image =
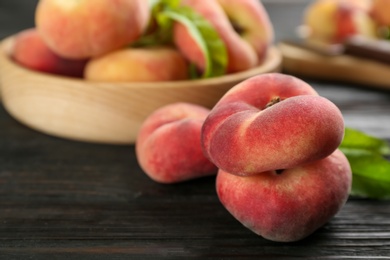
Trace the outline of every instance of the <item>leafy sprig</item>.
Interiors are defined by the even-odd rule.
[[[179,7],[174,10],[167,10],[161,14],[180,23],[186,27],[190,34],[198,45],[205,58],[206,63],[203,75],[204,78],[219,76],[224,75],[226,71],[227,59],[226,49],[225,45],[211,24],[200,15],[187,7]]]
[[[353,179],[351,195],[368,198],[379,199],[390,199],[390,161],[385,158],[390,155],[390,146],[386,141],[366,134],[360,131],[349,128],[346,128],[344,139],[339,148],[345,154],[349,161],[353,174]]]
[[[217,77],[225,74],[228,60],[226,46],[219,36],[215,29],[206,19],[191,8],[180,5],[180,0],[150,0],[150,6],[152,10],[152,15],[148,30],[133,46],[137,47],[144,46],[169,45],[173,45],[173,27],[175,22],[179,23],[186,27],[189,33],[200,49],[205,59],[205,67],[201,77],[204,78]],[[194,68],[194,64],[191,64],[189,73],[192,79],[199,77]]]

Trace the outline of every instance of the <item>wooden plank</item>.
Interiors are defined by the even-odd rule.
[[[214,178],[210,177],[174,185],[161,185],[150,180],[138,166],[134,152],[134,146],[101,145],[69,141],[41,134],[21,125],[13,119],[1,107],[0,115],[0,149],[0,255],[8,259],[32,258],[37,259],[121,259],[125,258],[136,259],[253,259],[257,258],[274,259],[386,259],[390,254],[390,206],[388,201],[374,201],[351,198],[339,214],[326,225],[307,239],[294,243],[284,244],[271,242],[257,236],[237,222],[220,204],[214,190]],[[348,119],[356,111],[362,115],[358,125],[363,131],[368,129],[363,116],[388,115],[390,103],[390,94],[351,87],[309,81],[320,93],[336,103]],[[390,125],[384,121],[376,124],[390,141]]]
[[[355,83],[369,87],[390,90],[390,65],[374,61],[347,55],[329,56],[320,54],[316,52],[291,44],[284,42],[278,44],[283,56],[283,69],[288,73],[294,74],[307,77],[324,80],[335,80],[350,83]]]

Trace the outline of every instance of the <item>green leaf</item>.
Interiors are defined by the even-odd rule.
[[[227,60],[227,52],[226,47],[216,31],[210,23],[200,15],[190,8],[181,6],[174,9],[168,9],[162,12],[162,14],[184,25],[200,48],[205,58],[206,64],[202,77],[205,78],[220,76],[226,74]]]
[[[151,10],[152,8],[152,11],[154,7],[162,1],[160,0],[149,0],[149,5]]]
[[[344,139],[339,148],[347,157],[352,169],[353,179],[351,195],[367,198],[378,199],[390,199],[390,162],[383,157],[390,154],[390,146],[386,141],[366,134],[360,131],[346,127]]]
[[[390,162],[388,161],[379,154],[368,150],[341,148],[341,150],[347,157],[350,163],[353,174],[353,181],[351,195],[368,198],[379,199],[390,199]]]
[[[157,10],[154,8],[171,8],[173,9],[179,6],[181,1],[182,0],[149,0],[149,5],[153,12]]]
[[[390,155],[390,145],[385,141],[372,136],[366,134],[360,131],[350,128],[346,128],[345,131],[345,135],[343,140],[340,146],[342,148],[348,148],[353,149],[351,148],[361,149],[378,152],[379,153],[383,155]]]
[[[200,77],[204,78],[217,77],[225,74],[228,60],[226,47],[224,43],[220,38],[213,26],[203,17],[191,8],[180,5],[181,0],[149,0],[149,4],[151,8],[151,20],[147,31],[142,37],[132,44],[132,47],[157,46],[160,45],[173,45],[173,23],[178,22],[185,26],[201,50],[205,58],[205,69]],[[192,79],[199,78],[198,72],[191,65],[189,73]]]
[[[179,7],[180,0],[149,0],[149,4],[151,11],[151,16],[148,27],[145,33],[135,42],[130,45],[133,47],[148,47],[153,46],[172,45],[172,35],[173,21],[169,18],[161,14],[164,10],[169,9],[174,9]]]

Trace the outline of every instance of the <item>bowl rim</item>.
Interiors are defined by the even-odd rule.
[[[7,37],[0,41],[0,59],[7,63],[11,68],[15,69],[24,70],[24,73],[32,77],[47,77],[48,79],[66,81],[70,83],[81,84],[91,84],[95,86],[102,86],[116,84],[114,85],[126,88],[154,88],[157,86],[163,88],[168,86],[171,88],[175,88],[205,86],[210,86],[233,82],[237,82],[243,80],[261,73],[276,71],[280,71],[282,62],[282,57],[281,53],[277,47],[273,45],[269,47],[266,58],[262,64],[248,70],[240,72],[228,74],[222,76],[204,79],[170,81],[152,82],[135,82],[113,81],[87,81],[81,78],[75,78],[41,72],[32,70],[19,65],[11,59],[11,55],[13,42],[15,38],[15,34],[11,36]],[[1,75],[1,68],[0,73]]]

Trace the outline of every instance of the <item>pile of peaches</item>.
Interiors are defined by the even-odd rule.
[[[229,90],[211,110],[197,105],[186,103],[175,103],[159,108],[144,121],[138,134],[135,146],[137,159],[144,172],[152,179],[160,183],[175,183],[210,175],[216,175],[216,191],[221,202],[234,217],[253,232],[273,241],[296,241],[304,238],[323,225],[341,209],[348,197],[351,186],[351,170],[347,159],[338,149],[344,134],[344,121],[341,113],[335,105],[321,96],[308,84],[294,77],[276,73],[259,75],[243,81]],[[261,2],[257,0],[82,0],[75,1],[40,0],[36,10],[36,28],[25,31],[16,36],[13,55],[15,61],[31,69],[62,75],[80,77],[93,81],[170,81],[201,77],[210,77],[247,70],[261,64],[273,39],[273,29]]]
[[[144,172],[153,180],[160,183],[171,184],[206,176],[216,175],[216,192],[223,206],[242,224],[257,234],[270,240],[285,242],[297,241],[306,237],[323,225],[341,209],[348,197],[351,188],[352,178],[351,168],[347,159],[341,151],[337,149],[343,139],[344,131],[344,122],[341,112],[332,102],[318,95],[312,87],[298,78],[278,73],[269,73],[255,76],[240,83],[229,90],[211,110],[189,103],[175,103],[159,108],[148,117],[142,125],[135,146],[137,159]]]
[[[268,16],[261,2],[257,0],[143,0],[90,0],[68,1],[40,0],[36,8],[35,17],[35,27],[21,32],[15,37],[12,57],[18,64],[33,70],[65,76],[78,77],[93,81],[149,82],[183,80],[197,78],[214,77],[246,70],[261,65],[273,40],[273,29]]]
[[[361,36],[373,39],[390,39],[390,2],[387,0],[316,0],[308,6],[304,14],[304,24],[307,30],[306,37],[313,40],[329,43],[342,43],[352,36]]]

